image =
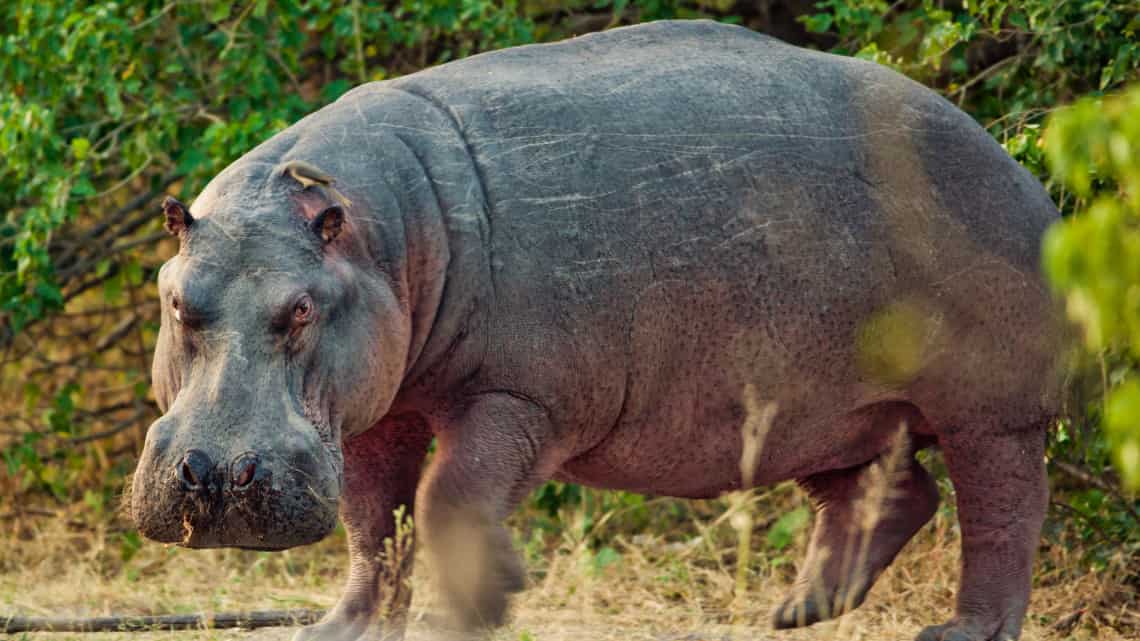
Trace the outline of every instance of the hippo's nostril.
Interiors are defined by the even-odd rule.
[[[247,487],[254,479],[258,461],[257,454],[247,452],[237,457],[234,461],[231,467],[231,477],[232,483],[235,488],[240,489]]]
[[[199,450],[192,449],[187,452],[178,468],[178,476],[185,490],[198,490],[205,487],[212,464],[208,456]]]

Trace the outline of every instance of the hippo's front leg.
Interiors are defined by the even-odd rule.
[[[438,448],[418,493],[417,520],[442,596],[465,636],[504,623],[508,594],[524,588],[523,570],[511,547],[510,536],[500,523],[537,484],[544,480],[544,446],[551,442],[552,430],[544,408],[512,394],[495,392],[475,396],[460,419],[438,434]]]
[[[386,557],[385,540],[396,535],[395,509],[405,505],[405,513],[410,516],[423,461],[432,437],[430,430],[421,418],[412,415],[385,419],[369,430],[344,442],[344,486],[339,513],[346,528],[350,558],[350,568],[346,588],[339,602],[322,621],[299,631],[293,641],[351,641],[359,638],[392,640],[402,638],[411,596],[410,577],[412,565],[412,550],[408,549],[402,558],[390,559]]]

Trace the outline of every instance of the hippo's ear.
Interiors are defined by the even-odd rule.
[[[324,209],[319,213],[310,221],[309,226],[310,230],[320,238],[323,244],[327,244],[333,241],[341,232],[344,220],[344,213],[343,208],[339,205],[333,205]]]
[[[276,167],[275,173],[280,176],[287,176],[301,185],[302,191],[298,199],[303,213],[309,220],[308,225],[311,231],[319,237],[323,245],[331,243],[342,231],[345,216],[344,208],[353,206],[351,202],[334,187],[336,179],[310,163],[300,160],[290,160]],[[313,216],[313,210],[318,212]]]
[[[170,196],[166,196],[163,200],[162,207],[165,217],[164,227],[171,234],[177,236],[192,226],[195,220],[186,206],[176,199]]]

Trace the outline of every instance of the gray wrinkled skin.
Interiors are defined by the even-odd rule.
[[[794,477],[818,503],[816,527],[796,588],[773,616],[777,628],[808,624],[857,606],[872,582],[937,508],[938,491],[912,454],[921,446],[940,446],[955,486],[963,535],[963,567],[956,614],[947,624],[923,630],[920,640],[1016,639],[1027,607],[1031,567],[1047,496],[1043,464],[1044,429],[1057,412],[1052,304],[1037,274],[1039,238],[1058,214],[1040,185],[967,116],[918,84],[875,64],[798,49],[743,29],[704,22],[663,22],[472,57],[392,81],[363,85],[258,147],[215,178],[193,205],[194,222],[159,278],[165,311],[154,370],[156,396],[166,413],[150,430],[135,482],[133,512],[144,535],[194,546],[288,547],[317,539],[331,528],[335,504],[349,532],[351,571],[344,597],[327,619],[298,638],[347,639],[402,630],[408,564],[386,559],[382,541],[394,532],[393,508],[414,505],[417,529],[461,630],[499,624],[522,576],[500,522],[534,486],[550,478],[655,494],[697,498]],[[215,506],[178,485],[174,470],[189,448],[225,462],[248,450],[259,455],[260,495],[221,490]],[[854,562],[838,553],[860,532],[859,502],[868,477],[883,464],[901,423],[909,438],[864,555]],[[325,246],[306,225],[329,198],[274,169],[298,159],[322,169],[348,201],[342,234]],[[276,323],[302,291],[312,296],[317,320],[294,333]],[[761,443],[746,442],[741,427],[756,406],[773,418]],[[172,318],[171,297],[180,297],[202,317],[194,327]],[[430,438],[438,449],[420,476]]]

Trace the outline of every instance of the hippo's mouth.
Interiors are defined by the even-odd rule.
[[[314,441],[308,450],[246,452],[230,458],[234,463],[214,463],[219,458],[195,448],[180,458],[159,457],[156,467],[137,477],[132,494],[132,513],[141,533],[149,539],[190,548],[229,547],[256,550],[279,550],[314,543],[326,537],[335,528],[342,477],[339,450]],[[251,458],[259,461],[256,467],[246,464]],[[166,474],[153,472],[155,468],[168,470]]]
[[[247,539],[234,540],[232,532],[223,534],[217,531],[211,531],[199,528],[192,531],[182,540],[177,543],[177,546],[194,549],[233,548],[256,551],[280,551],[296,546],[309,544],[321,540],[323,536],[310,541],[303,540],[295,543],[287,543],[267,541],[251,541]],[[253,539],[259,538],[254,534]]]
[[[182,547],[195,548],[216,548],[225,547],[266,551],[280,550],[316,542],[326,537],[336,525],[336,500],[317,496],[308,492],[267,490],[254,496],[228,496],[205,506],[198,502],[184,507],[179,538],[173,542]]]

